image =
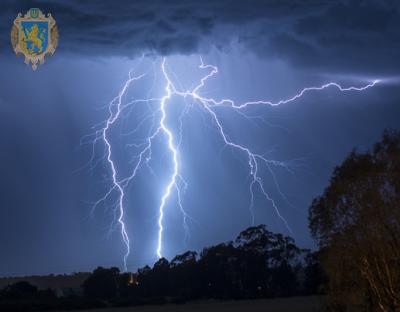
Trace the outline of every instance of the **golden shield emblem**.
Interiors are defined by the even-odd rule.
[[[44,64],[46,55],[53,55],[58,45],[58,32],[55,20],[53,18],[50,13],[45,16],[38,8],[31,8],[23,17],[20,12],[14,22],[11,32],[11,43],[17,56],[24,55],[26,64],[32,64],[32,69],[36,71],[38,64]]]

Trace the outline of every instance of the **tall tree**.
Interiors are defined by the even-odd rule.
[[[200,297],[201,283],[201,278],[197,261],[197,253],[192,251],[189,251],[177,256],[171,260],[170,267],[170,290],[173,295],[183,300],[188,299],[194,299]]]
[[[400,311],[400,132],[386,130],[381,141],[375,145],[372,150],[364,153],[353,151],[341,165],[335,169],[329,185],[322,196],[315,199],[310,207],[309,216],[310,229],[322,250],[322,262],[329,278],[329,290],[332,303],[337,306],[358,305],[370,307],[374,311],[380,311],[389,312]]]

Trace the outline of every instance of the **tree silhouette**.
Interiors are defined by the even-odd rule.
[[[25,281],[21,281],[7,286],[6,288],[1,291],[1,295],[0,297],[6,299],[30,299],[35,298],[38,294],[38,288]]]
[[[188,251],[183,254],[177,256],[171,260],[170,265],[170,290],[172,295],[182,300],[195,299],[199,297],[201,293],[201,277],[198,264],[197,266],[197,253],[192,251]]]
[[[83,284],[84,294],[89,297],[96,298],[102,298],[109,299],[114,298],[118,295],[118,290],[119,268],[113,267],[108,269],[100,267],[94,270],[92,274]]]
[[[322,196],[314,200],[311,206],[309,214],[310,227],[312,234],[321,248],[323,264],[329,278],[329,291],[332,304],[338,306],[358,305],[371,308],[375,311],[398,311],[400,307],[400,132],[392,131],[385,131],[381,142],[375,145],[371,151],[363,153],[353,151],[341,165],[335,169],[329,185]]]

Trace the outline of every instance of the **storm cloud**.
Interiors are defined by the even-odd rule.
[[[18,12],[25,12],[31,7],[39,7],[44,13],[51,12],[58,22],[61,37],[58,53],[71,53],[100,56],[122,56],[133,57],[150,52],[159,55],[203,53],[213,46],[223,49],[229,49],[231,43],[235,41],[262,58],[279,59],[301,68],[322,69],[333,71],[358,71],[364,73],[394,73],[400,70],[400,4],[396,1],[343,1],[253,0],[246,1],[228,0],[206,1],[180,0],[164,1],[158,0],[80,1],[76,0],[62,1],[2,1],[1,28],[1,41],[3,46],[9,45],[9,27]]]

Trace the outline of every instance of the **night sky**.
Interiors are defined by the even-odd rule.
[[[1,0],[0,8],[0,276],[89,271],[100,265],[121,267],[125,250],[117,224],[112,228],[114,196],[92,211],[93,204],[106,193],[110,185],[111,172],[104,158],[104,144],[98,142],[94,147],[85,140],[108,116],[107,104],[121,91],[131,69],[135,75],[146,73],[146,77],[130,90],[127,99],[140,98],[152,92],[161,97],[166,85],[159,69],[164,56],[173,81],[184,90],[191,89],[206,71],[199,69],[200,55],[205,63],[218,66],[219,72],[199,93],[207,97],[233,99],[238,102],[262,99],[277,101],[297,94],[301,89],[334,81],[346,86],[363,86],[376,79],[381,80],[376,86],[362,92],[340,92],[334,88],[308,93],[297,101],[275,107],[262,106],[249,109],[245,113],[255,118],[245,118],[231,110],[219,109],[218,113],[230,138],[269,158],[295,164],[294,173],[275,167],[273,175],[264,168],[261,173],[265,186],[292,230],[291,234],[275,213],[270,203],[256,191],[254,204],[255,224],[266,223],[271,230],[293,235],[300,247],[315,248],[307,227],[308,208],[313,198],[322,193],[335,166],[339,165],[353,148],[364,150],[378,141],[385,127],[400,128],[400,5],[398,1],[328,1],[262,0],[167,1],[93,0],[43,1]],[[189,216],[190,235],[186,240],[175,192],[171,195],[165,208],[163,252],[168,259],[189,249],[199,251],[204,247],[233,239],[242,230],[251,225],[248,160],[244,154],[225,147],[213,122],[193,101],[174,98],[168,103],[168,124],[176,133],[179,128],[177,121],[184,106],[192,107],[182,122],[182,140],[179,150],[181,173],[188,185],[183,204]],[[135,180],[126,188],[125,219],[131,245],[128,270],[156,262],[158,206],[172,169],[170,156],[161,136],[155,143],[150,169],[143,167]],[[58,49],[35,72],[14,54],[10,42],[10,32],[13,21],[19,12],[24,13],[31,7],[36,7],[56,18],[60,36]],[[128,146],[135,138],[128,134],[144,119],[139,107],[124,119],[112,132],[113,148],[120,176],[127,176],[132,166],[132,151]]]

